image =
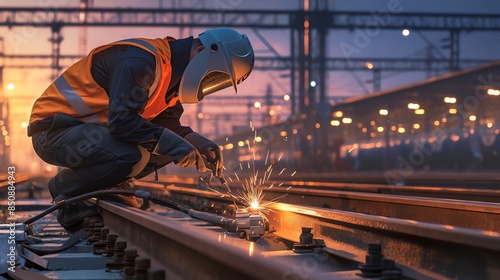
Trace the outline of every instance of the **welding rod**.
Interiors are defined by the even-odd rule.
[[[235,198],[232,194],[227,182],[224,175],[221,173],[218,177],[221,183],[227,190],[229,195],[232,199],[236,210],[238,210],[238,206],[236,202]]]

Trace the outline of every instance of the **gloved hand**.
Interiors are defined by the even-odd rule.
[[[167,155],[173,158],[174,163],[179,166],[183,167],[190,168],[196,165],[198,170],[202,172],[211,171],[205,165],[202,157],[195,147],[186,141],[181,137],[168,129],[164,129],[157,143],[152,152],[153,154],[162,155]]]
[[[222,152],[218,145],[210,140],[206,138],[195,132],[193,132],[186,135],[184,139],[193,145],[198,150],[200,154],[206,158],[206,162],[205,164],[207,168],[211,170],[216,177],[222,176],[223,166],[223,159]]]

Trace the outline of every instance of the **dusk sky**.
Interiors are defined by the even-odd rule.
[[[372,39],[368,47],[364,48],[361,53],[354,55],[358,57],[424,58],[426,54],[425,49],[427,45],[422,37],[413,32],[407,37],[402,36],[400,31],[387,30]],[[464,13],[490,14],[500,12],[500,2],[484,0],[478,1],[457,0],[453,1],[439,1],[423,0],[417,1],[399,0],[403,12]],[[87,51],[99,45],[112,41],[132,37],[158,37],[169,35],[176,37],[188,35],[186,29],[182,35],[177,29],[159,28],[87,28]],[[476,32],[468,33],[462,32],[461,37],[461,58],[500,59],[500,54],[497,50],[500,39],[498,32]],[[15,46],[8,39],[12,33],[19,34],[19,28],[8,29],[1,27],[0,31],[5,41],[5,54],[51,54],[51,47],[49,42],[50,32],[47,28],[39,28],[31,32],[26,42]],[[226,7],[234,7],[234,9],[261,9],[266,10],[289,9],[298,9],[303,1],[264,1],[260,0],[250,1],[234,0],[208,1],[192,1],[174,1],[176,6],[216,8],[225,3]],[[355,81],[351,73],[334,72],[329,79],[330,94],[344,96],[364,94],[364,92]],[[387,10],[388,0],[356,1],[328,1],[335,11],[363,11],[374,12]],[[269,82],[277,92],[290,90],[288,79],[277,79],[280,73],[265,73],[264,77],[259,79],[259,85],[242,85],[241,93],[246,93],[245,86],[251,86],[251,92],[263,92]],[[49,83],[48,76],[37,70],[23,70],[5,69],[5,82],[20,80],[44,84]],[[172,1],[163,0],[162,5],[157,1],[130,1],[94,0],[94,7],[145,7],[152,8],[162,6],[166,8],[173,6]],[[386,89],[411,82],[425,79],[426,74],[419,72],[405,73],[383,73],[382,89]],[[49,6],[78,7],[79,0],[40,0],[10,1],[2,0],[0,6],[20,6],[45,7]],[[288,32],[280,30],[265,30],[260,31],[281,55],[289,55],[289,47]],[[339,46],[341,42],[352,42],[353,33],[343,30],[330,31],[328,53],[329,57],[343,57]],[[62,54],[78,54],[78,28],[68,27],[61,30],[64,37],[62,44]],[[241,32],[247,33],[259,55],[272,55],[251,30],[242,29]],[[448,31],[423,31],[422,35],[437,46],[442,45],[440,41],[448,36]],[[368,80],[372,75],[368,72],[361,72],[356,74],[363,80]],[[200,34],[201,30],[192,30],[193,35]],[[443,49],[442,53],[448,56],[448,51]],[[35,88],[26,88],[28,92]],[[371,84],[366,85],[371,91]]]
[[[0,60],[4,64],[3,91],[10,102],[12,128],[11,135],[18,148],[30,146],[30,139],[25,136],[24,124],[28,119],[33,101],[37,98],[50,83],[50,69],[10,69],[9,65],[50,63],[50,61]],[[450,35],[446,31],[422,31],[420,36],[410,30],[410,36],[404,37],[399,30],[382,30],[378,35],[372,38],[368,46],[354,57],[399,58],[425,58],[427,45],[426,40],[437,46],[444,44],[440,41]],[[467,0],[441,1],[425,0],[399,0],[403,13],[410,12],[496,14],[500,13],[500,2],[488,0],[473,1]],[[8,54],[51,54],[51,45],[48,40],[51,34],[49,28],[31,28],[28,32],[20,27],[11,28],[0,27],[0,36],[4,38],[3,53]],[[179,38],[192,34],[196,36],[202,29],[184,29],[183,33],[174,28],[137,28],[123,27],[104,28],[87,28],[87,52],[93,48],[106,43],[132,37],[163,37],[167,35]],[[498,48],[500,41],[500,32],[461,32],[460,58],[500,60]],[[234,0],[174,1],[175,6],[214,9],[221,3],[233,9],[260,9],[264,10],[297,9],[302,7],[302,1],[281,1],[257,0],[252,1]],[[281,96],[289,94],[290,86],[288,78],[282,76],[283,72],[264,72],[256,71],[238,88],[238,96],[262,96],[270,84],[275,94]],[[372,78],[372,74],[367,71],[362,72],[330,72],[328,79],[328,96],[357,96],[365,94],[366,89],[372,91],[372,84],[364,83],[365,90],[355,80],[366,82]],[[329,2],[331,9],[342,11],[357,11],[378,12],[386,10],[390,0],[338,0]],[[423,80],[427,77],[425,72],[382,72],[382,90]],[[79,0],[34,0],[16,1],[0,0],[0,7],[28,6],[33,7],[78,7]],[[160,7],[169,8],[173,5],[172,1],[142,1],[94,0],[93,7],[138,7],[151,8]],[[289,56],[289,32],[281,30],[261,30],[262,34],[282,56]],[[340,47],[342,42],[352,42],[354,34],[346,30],[331,30],[328,39],[328,57],[343,57]],[[61,45],[61,54],[78,54],[79,27],[63,27],[62,32],[64,39]],[[257,37],[251,29],[241,29],[240,31],[247,34],[252,42],[257,55],[271,56],[273,55]],[[187,115],[192,117],[195,107],[188,105],[186,109]],[[219,95],[232,96],[231,92],[227,91]],[[448,50],[442,49],[441,53],[448,57]],[[23,36],[21,41],[15,41],[19,36]],[[283,119],[288,112],[284,110]],[[189,125],[189,116],[186,121]]]

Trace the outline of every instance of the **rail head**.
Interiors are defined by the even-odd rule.
[[[227,238],[227,233],[219,229],[215,229],[208,225],[201,227],[158,214],[128,207],[123,207],[110,202],[98,201],[98,205],[102,210],[104,223],[111,229],[143,250],[150,256],[164,265],[166,270],[176,275],[190,275],[197,279],[201,278],[226,279],[232,275],[240,279],[282,279],[284,275],[292,274],[293,264],[286,263],[281,260],[267,257],[254,242],[247,242],[237,238]],[[181,217],[183,213],[179,212],[174,215]]]

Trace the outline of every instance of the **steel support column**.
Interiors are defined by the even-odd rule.
[[[53,22],[51,28],[52,33],[50,38],[49,40],[52,44],[52,70],[51,79],[54,80],[58,77],[62,68],[59,63],[60,57],[60,45],[63,39],[63,38],[61,34],[61,29],[64,23],[60,22]]]
[[[455,71],[460,70],[460,66],[459,68],[460,62],[460,31],[458,30],[450,30],[450,71]]]

